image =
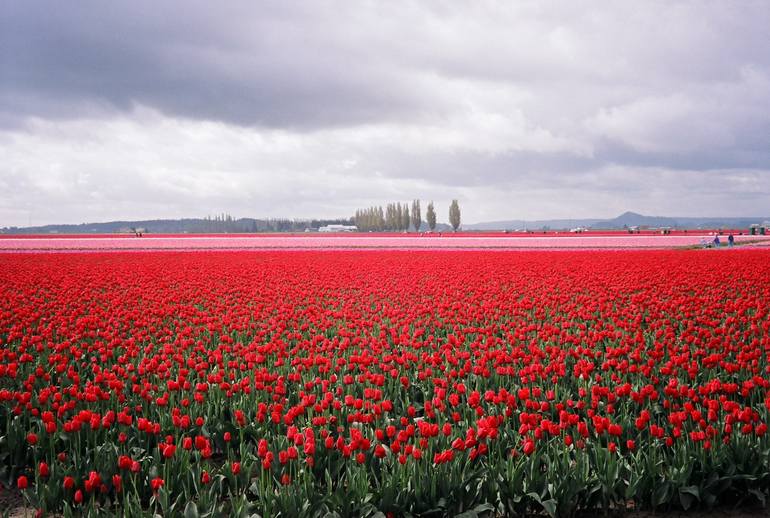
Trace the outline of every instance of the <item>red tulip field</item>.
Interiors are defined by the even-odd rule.
[[[582,250],[578,251],[380,250],[158,251],[0,254],[0,484],[19,490],[29,507],[56,515],[205,516],[506,516],[533,513],[562,517],[585,511],[706,509],[726,505],[764,505],[770,494],[770,248],[739,247],[734,250]]]

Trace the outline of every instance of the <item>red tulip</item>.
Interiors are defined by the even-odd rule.
[[[160,488],[164,486],[165,483],[163,479],[159,477],[158,477],[151,479],[151,488],[154,493],[157,493],[160,489]]]
[[[532,439],[528,439],[524,441],[523,449],[523,453],[526,455],[531,455],[535,450],[535,443]]]

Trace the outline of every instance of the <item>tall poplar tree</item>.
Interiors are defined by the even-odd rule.
[[[427,206],[426,217],[427,223],[431,232],[435,230],[436,226],[436,215],[434,207],[432,200]]]
[[[421,224],[421,216],[420,201],[416,199],[412,202],[411,222],[414,227],[416,232],[420,232],[419,231]]]
[[[459,205],[458,201],[456,199],[452,201],[449,210],[449,220],[455,232],[459,228],[461,221],[461,217]]]

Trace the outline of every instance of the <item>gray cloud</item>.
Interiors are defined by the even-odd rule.
[[[287,12],[280,3],[246,4],[214,13],[207,2],[168,4],[141,1],[110,4],[90,1],[68,5],[52,2],[12,3],[3,19],[2,59],[4,112],[21,103],[31,114],[77,116],[83,104],[99,105],[106,109],[129,110],[136,105],[150,106],[171,116],[219,120],[241,125],[311,128],[389,118],[419,111],[421,92],[412,89],[408,78],[394,68],[390,59],[383,60],[348,41],[326,37],[345,30],[345,25],[334,19],[337,7],[305,13],[306,6],[296,6],[296,12]],[[46,101],[53,97],[59,102],[57,107]]]
[[[415,197],[464,200],[467,221],[527,217],[612,216],[625,209],[665,214],[766,213],[770,163],[770,8],[766,2],[655,2],[624,4],[557,2],[423,2],[341,3],[236,2],[214,8],[210,2],[62,2],[13,0],[0,7],[0,186],[6,195],[0,203],[0,225],[50,222],[193,215],[224,210],[251,216],[344,216],[360,205]]]

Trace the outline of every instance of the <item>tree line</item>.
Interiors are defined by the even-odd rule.
[[[181,220],[184,225],[184,231],[196,233],[258,233],[281,232],[304,232],[307,228],[316,229],[322,226],[334,224],[352,225],[353,221],[347,218],[321,219],[305,219],[271,218],[262,219],[246,218],[235,219],[230,214],[225,213],[207,217],[199,220]]]
[[[143,228],[152,233],[261,233],[284,232],[303,232],[308,229],[316,229],[322,226],[334,224],[352,225],[353,221],[348,218],[312,219],[266,218],[262,219],[248,218],[235,218],[228,213],[222,213],[198,218],[194,218],[175,220],[157,220],[133,222],[131,227]],[[112,224],[101,224],[104,232],[114,232],[117,228],[106,226]]]
[[[414,199],[411,204],[396,202],[387,204],[384,208],[380,205],[356,210],[353,221],[359,231],[389,231],[402,232],[412,230],[419,232],[423,222],[420,200]],[[455,231],[459,228],[461,219],[459,204],[457,200],[453,200],[450,205],[449,212],[449,221]],[[433,202],[431,201],[426,207],[425,221],[430,231],[435,231],[437,219]]]

